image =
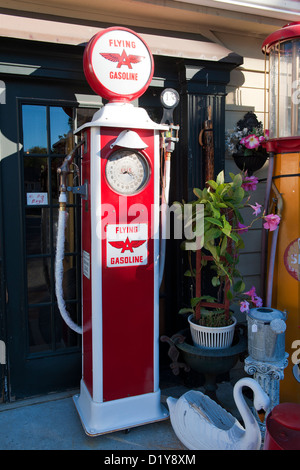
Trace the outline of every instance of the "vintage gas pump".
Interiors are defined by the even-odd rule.
[[[144,109],[134,106],[129,102],[142,95],[150,84],[153,74],[153,57],[148,47],[140,36],[127,28],[113,27],[100,32],[91,39],[84,52],[84,70],[87,81],[96,92],[109,102],[95,113],[91,122],[85,124],[76,131],[81,140],[79,144],[82,150],[81,186],[72,190],[82,194],[82,320],[83,370],[79,395],[73,398],[86,433],[91,436],[165,419],[169,416],[167,410],[161,405],[159,383],[159,292],[161,259],[164,255],[160,251],[160,156],[163,149],[168,161],[176,137],[165,137],[171,126],[153,122]],[[178,93],[171,89],[163,106],[172,110],[178,103]],[[168,176],[162,190],[168,192]],[[69,166],[70,156],[65,159]]]
[[[267,37],[263,44],[262,48],[269,60],[269,125],[270,139],[267,144],[267,149],[270,153],[269,166],[269,173],[267,186],[270,190],[272,184],[274,189],[269,199],[275,206],[275,210],[281,210],[281,222],[278,229],[270,239],[268,283],[269,290],[266,305],[282,311],[287,310],[286,349],[289,355],[289,365],[285,371],[280,390],[280,401],[300,402],[300,388],[293,374],[293,354],[295,346],[299,343],[300,335],[300,198],[300,69],[300,23],[291,23]],[[269,289],[273,281],[273,289]]]

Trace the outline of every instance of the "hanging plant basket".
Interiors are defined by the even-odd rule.
[[[218,349],[230,347],[233,340],[235,327],[237,322],[235,317],[231,317],[233,322],[231,325],[223,327],[209,327],[200,325],[194,322],[193,319],[194,315],[192,313],[188,318],[190,329],[193,342],[195,347],[201,347]]]
[[[254,155],[246,156],[242,153],[234,153],[233,156],[235,163],[239,169],[243,171],[247,171],[247,173],[250,177],[253,172],[257,171],[262,168],[266,161],[268,156],[266,152],[265,151],[261,152],[257,151]]]

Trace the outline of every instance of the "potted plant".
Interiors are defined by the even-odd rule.
[[[257,295],[254,287],[245,293],[245,284],[238,268],[240,250],[245,246],[242,235],[257,220],[262,217],[265,221],[264,228],[274,231],[281,219],[276,214],[264,215],[260,216],[262,206],[258,203],[250,204],[250,193],[255,190],[258,182],[257,178],[243,174],[230,174],[231,182],[225,182],[223,171],[215,179],[207,181],[207,186],[203,190],[193,189],[196,199],[185,204],[190,205],[190,218],[184,222],[195,228],[199,218],[199,212],[196,207],[201,204],[203,217],[202,234],[197,228],[198,250],[191,249],[191,244],[183,241],[183,249],[188,251],[190,269],[184,274],[194,279],[196,290],[196,296],[191,298],[191,307],[180,309],[180,313],[188,313],[193,341],[201,347],[230,347],[233,337],[233,332],[236,322],[230,311],[230,304],[238,303],[242,312],[247,312],[251,306],[262,306],[262,301]],[[205,267],[207,278],[209,269],[211,280],[211,284],[216,292],[216,295],[202,295],[201,288],[201,275]],[[249,226],[245,226],[241,210],[247,206],[253,209],[255,217]],[[185,205],[181,203],[181,215],[186,210]],[[196,268],[194,266],[196,256]]]
[[[244,118],[238,121],[236,126],[233,131],[226,134],[226,149],[230,155],[231,153],[238,168],[243,171],[247,171],[249,177],[253,172],[259,170],[265,164],[267,157],[267,152],[264,146],[269,134],[267,130],[264,131],[262,122],[257,119],[256,115],[252,112],[249,112],[244,115]]]

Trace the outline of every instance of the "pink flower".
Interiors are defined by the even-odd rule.
[[[255,134],[251,134],[244,138],[242,143],[246,146],[245,147],[249,149],[253,149],[259,147],[260,143],[258,138]]]
[[[268,215],[267,215],[263,218],[267,221],[263,224],[263,226],[265,229],[269,229],[270,231],[274,231],[277,227],[280,221],[281,220],[279,216],[275,214],[270,214]]]
[[[261,212],[261,209],[262,205],[261,205],[256,202],[255,205],[250,205],[250,207],[254,210],[253,215],[257,215],[256,216]]]
[[[257,295],[256,293],[256,289],[254,285],[249,291],[243,293],[246,295],[248,295],[252,298],[251,299],[255,297]]]
[[[253,286],[249,291],[245,292],[244,291],[244,295],[248,295],[251,299],[251,301],[254,305],[256,307],[261,307],[263,304],[262,299],[258,296],[257,296],[256,292],[256,288]]]
[[[252,301],[256,308],[257,307],[262,307],[263,303],[261,298],[257,296],[255,296],[252,300]]]
[[[237,231],[240,233],[244,233],[248,231],[248,230],[247,226],[244,225],[239,222],[238,223],[238,227]]]
[[[240,310],[241,312],[245,312],[248,313],[249,309],[249,302],[245,301],[241,301],[240,304]]]
[[[251,177],[245,176],[242,184],[242,188],[246,191],[256,190],[256,186],[258,183],[258,179],[254,176],[249,176]]]

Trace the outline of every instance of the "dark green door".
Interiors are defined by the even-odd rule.
[[[99,97],[86,96],[86,102],[81,104],[71,86],[56,83],[50,87],[40,82],[21,81],[6,81],[6,104],[1,107],[0,122],[3,139],[1,145],[1,181],[3,204],[4,263],[7,292],[6,305],[6,342],[8,358],[7,396],[11,400],[78,387],[81,376],[81,336],[69,329],[61,318],[56,301],[54,272],[58,209],[58,184],[57,169],[74,144],[74,129],[89,120],[99,106]],[[80,197],[69,193],[68,222],[66,232],[63,291],[68,310],[73,320],[80,325],[81,311],[81,282]],[[75,172],[69,179],[68,185],[78,185]]]

